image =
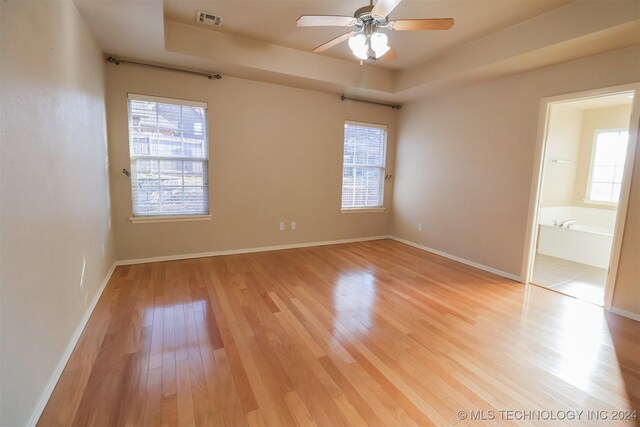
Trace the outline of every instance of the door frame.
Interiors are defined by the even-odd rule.
[[[544,158],[551,105],[575,100],[606,96],[624,92],[634,92],[629,127],[629,139],[623,176],[620,200],[618,204],[609,269],[605,286],[604,309],[608,311],[611,309],[623,237],[629,199],[631,179],[633,170],[640,123],[640,82],[629,84],[561,95],[543,98],[540,103],[538,127],[536,141],[534,163],[527,224],[524,253],[521,272],[521,276],[525,285],[529,285],[533,271],[533,264],[537,242],[538,208],[540,200],[543,174]]]

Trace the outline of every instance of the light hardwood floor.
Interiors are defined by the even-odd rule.
[[[626,410],[637,404],[640,369],[640,324],[614,315],[605,316],[599,307],[540,288],[526,286],[389,240],[118,267],[103,294],[41,418],[38,425],[116,426],[167,425],[283,426],[380,425],[514,425],[504,410],[525,410],[532,416],[545,416],[543,411],[595,410],[599,411]],[[494,411],[494,421],[460,420],[461,411]],[[518,425],[588,425],[586,411],[580,421],[518,421]]]

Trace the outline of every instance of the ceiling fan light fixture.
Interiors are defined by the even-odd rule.
[[[374,32],[368,36],[363,33],[358,33],[349,38],[349,46],[352,52],[357,58],[362,60],[377,59],[385,55],[390,50],[390,46],[388,44],[388,38],[386,34],[379,32]]]
[[[369,5],[357,9],[353,16],[311,15],[303,15],[297,21],[297,27],[323,27],[327,26],[342,27],[352,27],[352,31],[343,34],[313,49],[317,53],[323,52],[349,39],[349,46],[354,56],[363,61],[371,59],[376,60],[384,57],[383,61],[391,61],[397,58],[397,54],[389,45],[387,34],[377,30],[407,31],[422,30],[449,30],[454,24],[454,18],[409,19],[389,20],[389,15],[403,0],[377,0],[373,6],[373,0],[369,0]]]
[[[368,42],[366,35],[362,33],[359,33],[354,35],[350,38],[348,43],[350,48],[355,56],[362,60],[368,59],[368,49],[369,51]]]
[[[370,44],[371,42],[371,47],[375,54],[376,59],[383,56],[390,50],[390,46],[388,44],[388,38],[386,34],[379,32],[375,32],[371,35]]]

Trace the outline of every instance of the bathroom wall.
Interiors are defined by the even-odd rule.
[[[541,199],[541,207],[567,206],[572,204],[576,174],[576,167],[579,154],[583,115],[581,110],[560,104],[551,106],[549,118]],[[571,164],[557,162],[553,160],[571,161]]]

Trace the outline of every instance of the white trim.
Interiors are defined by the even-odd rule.
[[[384,135],[382,159],[382,165],[363,165],[344,163],[344,157],[343,160],[343,170],[341,186],[341,190],[343,193],[341,205],[342,209],[350,209],[348,208],[344,208],[345,168],[360,169],[378,169],[380,172],[380,180],[378,190],[381,208],[384,203],[385,187],[385,182],[387,178],[386,170],[386,166],[388,151],[388,130],[386,125],[360,122],[345,120],[343,130],[343,155],[347,140],[346,136],[347,126],[351,126],[365,128],[375,128],[384,130]],[[367,195],[364,202],[368,201],[368,191],[366,191]],[[363,207],[353,207],[356,209],[360,209]],[[355,192],[355,182],[354,184],[353,191]],[[354,202],[355,200],[355,193],[354,194]]]
[[[538,125],[534,155],[534,162],[532,182],[530,191],[529,210],[526,230],[530,230],[525,236],[525,245],[523,253],[523,258],[521,270],[521,275],[525,284],[529,284],[531,279],[533,262],[535,255],[535,250],[538,236],[537,227],[539,220],[538,205],[539,207],[542,182],[542,176],[544,155],[546,144],[546,136],[548,127],[550,110],[549,105],[549,100],[546,98],[540,101]]]
[[[628,141],[625,165],[623,172],[622,184],[616,219],[610,263],[609,271],[605,285],[605,297],[604,306],[605,310],[609,311],[613,308],[612,306],[623,240],[630,194],[631,182],[634,168],[640,166],[635,164],[638,136],[640,125],[640,83],[636,83],[633,87],[634,91],[634,95],[630,120],[628,131]]]
[[[141,212],[141,207],[147,205],[140,198],[140,191],[138,179],[137,166],[138,161],[142,160],[154,163],[160,168],[160,163],[165,160],[182,163],[181,172],[181,185],[166,186],[165,189],[180,189],[184,190],[188,187],[201,188],[204,193],[201,201],[204,206],[199,211],[209,211],[209,202],[208,198],[209,186],[209,140],[207,106],[206,102],[158,97],[156,96],[128,93],[127,113],[128,119],[128,134],[130,165],[130,172],[126,175],[130,177],[131,185],[132,216],[131,223],[142,222],[159,222],[157,221],[139,221],[132,219]],[[150,101],[159,104],[167,104],[177,106],[186,106],[202,108],[205,112],[203,119],[206,132],[201,132],[202,156],[196,156],[140,154],[135,154],[135,127],[133,118],[132,101]],[[201,186],[185,185],[185,162],[196,162],[202,165],[201,175],[203,182]],[[160,205],[163,205],[161,190],[163,186],[159,183],[145,188],[160,191]],[[183,208],[178,213],[187,216],[197,216]],[[171,142],[180,142],[184,145],[184,138],[180,137],[178,141],[173,138]],[[180,125],[184,124],[181,116]],[[155,116],[159,115],[157,110]],[[147,134],[142,132],[142,136]],[[143,208],[141,213],[145,213]]]
[[[340,213],[346,214],[359,213],[368,213],[379,212],[383,212],[387,209],[383,207],[373,207],[371,208],[365,207],[361,208],[344,208],[340,209]]]
[[[378,240],[382,240],[392,238],[389,236],[374,236],[370,237],[366,237],[325,241],[312,242],[281,245],[259,247],[236,249],[186,254],[181,254],[146,258],[123,260],[116,261],[116,265],[126,265],[141,264],[155,262],[171,261],[198,258],[253,253],[273,251],[321,246],[359,242]]]
[[[270,246],[215,251],[186,254],[182,254],[116,261],[116,266],[129,265],[168,261],[220,256],[263,252],[303,248],[370,241],[390,239],[452,260],[467,265],[501,276],[518,282],[522,282],[522,277],[509,273],[478,263],[459,257],[391,235],[378,236],[333,240]]]
[[[131,217],[129,218],[130,222],[134,224],[145,223],[160,223],[173,222],[196,221],[203,221],[212,219],[212,215],[173,215],[171,216],[149,216]]]
[[[128,100],[146,101],[159,103],[170,104],[176,104],[194,107],[199,108],[208,108],[208,103],[201,101],[188,100],[176,98],[170,98],[139,94],[132,93],[128,93]]]
[[[35,427],[59,380],[65,368],[94,309],[113,273],[117,264],[114,262],[110,268],[95,295],[91,301],[84,314],[65,350],[41,395],[31,416],[27,424],[28,427]]]
[[[492,273],[518,282],[522,282],[522,277],[478,263],[466,259],[416,243],[394,236],[389,236],[390,239],[434,254],[440,256],[450,259],[454,261],[480,269]]]
[[[610,307],[610,312],[633,320],[639,322],[640,322],[640,314],[625,310],[617,308],[618,307]]]

